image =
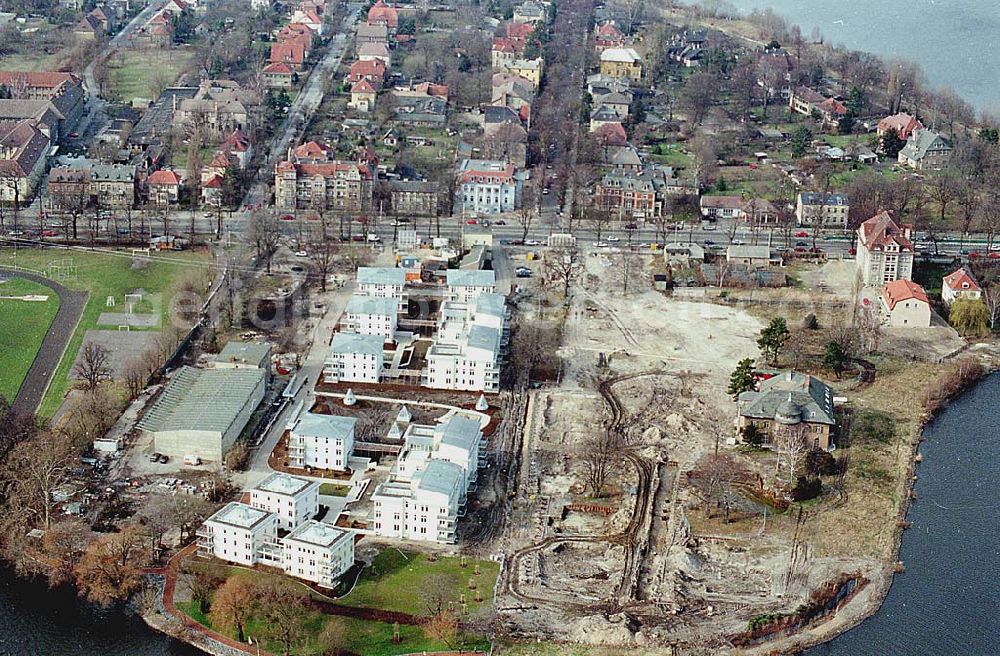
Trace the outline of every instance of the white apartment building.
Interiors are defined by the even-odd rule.
[[[387,298],[396,298],[400,304],[400,310],[406,310],[407,296],[405,290],[405,272],[402,268],[382,267],[360,267],[357,272],[357,279],[358,293],[368,296]]]
[[[384,341],[382,337],[348,332],[338,332],[333,337],[323,371],[325,382],[356,382],[379,383],[384,361],[383,345]]]
[[[373,494],[373,528],[376,535],[400,539],[422,540],[446,543],[454,543],[456,539],[456,526],[461,506],[464,473],[461,467],[451,462],[431,459],[427,462],[426,467],[407,480],[390,475],[389,479],[378,486]]]
[[[463,211],[491,214],[514,211],[520,207],[522,193],[523,177],[511,163],[500,161],[463,159],[459,166],[458,173],[459,197]]]
[[[231,502],[209,518],[197,532],[198,551],[200,555],[217,558],[230,562],[251,566],[262,560],[265,551],[275,548],[277,544],[278,517],[274,514],[242,503]]]
[[[289,441],[289,466],[300,468],[308,467],[331,470],[346,470],[353,450],[357,420],[352,417],[316,414],[306,411],[298,419],[290,430]]]
[[[474,303],[481,294],[492,294],[496,292],[496,275],[494,270],[475,270],[451,269],[446,272],[446,281],[448,288],[448,300],[461,303]]]
[[[344,330],[362,335],[379,336],[383,337],[386,342],[394,341],[398,318],[398,301],[392,297],[382,297],[353,294],[348,302],[341,323]]]
[[[476,297],[471,303],[448,301],[441,308],[435,342],[427,352],[422,384],[430,388],[488,392],[498,392],[503,351],[509,338],[508,321],[509,317],[503,296],[484,292],[476,296],[473,290],[481,290],[476,284],[451,288],[457,290],[456,295],[465,298]]]
[[[480,455],[484,440],[478,419],[464,415],[455,414],[446,421],[434,426],[415,424],[409,424],[403,436],[404,444],[392,473],[398,478],[410,480],[425,469],[431,460],[442,460],[454,463],[463,469],[463,482],[460,502],[464,502],[467,491],[473,490],[478,477],[478,468],[482,465]]]
[[[856,269],[860,274],[865,287],[881,287],[896,280],[910,280],[912,276],[914,248],[910,240],[911,230],[909,226],[900,227],[888,212],[884,211],[864,222],[858,229]]]
[[[282,566],[286,574],[316,583],[322,587],[331,588],[335,587],[337,579],[345,573],[354,563],[354,544],[354,532],[312,520],[301,524],[280,541],[283,547]]]
[[[798,225],[814,226],[826,229],[843,229],[847,227],[849,219],[849,198],[846,194],[802,192],[797,196],[796,215]]]
[[[274,472],[249,491],[251,495],[250,505],[254,508],[277,515],[280,529],[290,530],[316,516],[319,511],[319,483],[280,472]]]

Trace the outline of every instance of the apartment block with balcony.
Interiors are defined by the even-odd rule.
[[[381,298],[396,298],[399,304],[399,311],[405,311],[407,306],[406,279],[406,273],[402,268],[388,267],[359,267],[356,276],[358,293],[363,295]]]
[[[250,491],[251,496],[250,505],[254,508],[277,515],[280,529],[290,530],[316,516],[319,511],[319,483],[306,479],[275,471]]]
[[[337,580],[354,564],[354,532],[312,520],[301,524],[280,541],[283,547],[282,566],[286,574],[301,579],[313,582],[324,588],[335,588]]]
[[[381,379],[381,374],[384,364],[383,339],[378,336],[364,335],[346,332],[338,332],[333,337],[323,370],[324,380],[331,383],[348,382],[378,383]]]
[[[370,296],[359,294],[353,294],[349,300],[340,323],[345,330],[359,334],[382,337],[386,342],[394,341],[399,311],[398,302],[395,298]]]
[[[376,535],[389,538],[419,540],[443,543],[454,543],[456,539],[456,526],[460,513],[465,514],[462,507],[464,472],[460,466],[448,461],[432,459],[428,461],[425,468],[417,473],[410,479],[401,478],[391,475],[389,479],[377,486],[372,496],[373,506],[371,526]]]
[[[351,417],[318,414],[304,411],[291,428],[289,436],[289,465],[298,468],[312,468],[330,470],[346,470],[354,447],[356,419]]]
[[[206,520],[197,533],[198,554],[207,557],[214,557],[223,560],[248,566],[270,559],[265,554],[272,551],[277,543],[278,517],[274,514],[239,502],[231,502]]]

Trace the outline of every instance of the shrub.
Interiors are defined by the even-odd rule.
[[[830,453],[821,449],[813,449],[806,454],[805,461],[805,466],[808,473],[813,476],[828,475],[832,475],[838,473],[840,469],[840,465],[834,456]]]
[[[797,478],[796,484],[791,493],[793,500],[801,502],[818,497],[822,491],[822,481],[818,478],[806,478],[804,475]]]
[[[818,321],[814,313],[810,313],[806,315],[803,321],[803,327],[808,330],[816,330],[819,326]]]

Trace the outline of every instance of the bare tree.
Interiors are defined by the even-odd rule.
[[[808,440],[808,424],[802,422],[789,426],[781,426],[775,431],[774,444],[777,455],[775,472],[777,476],[783,462],[788,470],[788,480],[794,481],[801,464],[810,447]]]
[[[281,235],[280,227],[277,218],[269,212],[257,210],[252,214],[249,221],[248,232],[249,239],[253,243],[258,261],[265,264],[267,273],[271,274],[271,265],[272,259],[278,247]]]
[[[987,287],[983,295],[983,299],[988,311],[988,319],[991,330],[995,330],[1000,319],[1000,284],[994,284]]]
[[[609,430],[604,430],[586,440],[583,445],[583,452],[580,458],[584,468],[586,482],[594,499],[603,496],[608,477],[616,470],[620,462],[621,454],[621,444],[616,433]]]
[[[863,354],[871,353],[877,351],[882,332],[881,321],[877,310],[871,306],[865,306],[858,312],[857,325],[860,349]]]
[[[313,231],[310,242],[309,251],[314,274],[319,280],[321,291],[326,292],[329,276],[334,272],[337,250],[336,245],[327,232],[325,218],[322,225]]]
[[[749,468],[730,453],[708,453],[701,457],[687,475],[693,491],[709,509],[706,514],[711,518],[713,514],[711,508],[721,509],[728,523],[732,507],[739,497],[734,488],[734,484],[745,482],[750,476]]]
[[[265,625],[265,630],[269,638],[281,646],[283,656],[290,656],[292,649],[298,646],[307,637],[304,608],[302,604],[304,596],[292,583],[278,579],[268,579],[259,586],[258,597]]]
[[[39,524],[47,530],[51,525],[53,510],[55,506],[54,491],[66,481],[78,458],[71,441],[64,433],[45,431],[28,440],[22,441],[9,452],[3,471],[3,486],[8,512],[28,525]]]
[[[578,276],[583,264],[579,262],[575,248],[561,248],[552,250],[547,254],[545,262],[545,277],[561,284],[563,299],[567,298],[572,284]]]
[[[150,556],[146,536],[138,525],[130,524],[123,528],[120,532],[103,535],[89,547],[83,555],[76,569],[76,582],[82,596],[95,603],[105,606],[118,602],[123,602],[141,587],[143,579],[143,568],[148,564]]]
[[[101,345],[93,342],[88,342],[83,348],[80,360],[74,364],[73,371],[74,376],[84,381],[87,390],[92,391],[102,382],[111,378],[110,355],[107,349]]]

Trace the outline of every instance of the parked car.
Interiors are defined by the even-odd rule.
[[[807,247],[809,244],[807,242],[801,241],[797,241],[795,244],[796,247]]]
[[[610,246],[607,242],[599,241],[598,242],[594,242],[593,246],[596,248],[606,248]]]
[[[740,246],[744,244],[744,242],[740,239],[733,239],[732,241],[732,245]]]
[[[478,225],[478,220],[474,219],[470,219],[466,221],[467,226],[468,225]]]
[[[280,217],[281,222],[282,221],[294,221],[294,216],[289,214],[285,214]]]
[[[160,458],[161,454],[157,453],[154,453],[149,456],[149,462],[154,463],[158,463]]]
[[[794,234],[795,237],[798,238],[808,237],[809,235],[807,232],[803,231],[799,231]]]
[[[494,225],[499,226],[503,226],[507,225],[505,221],[501,219],[501,220],[494,221]]]
[[[165,464],[169,462],[169,458],[168,456],[164,454],[160,454],[159,457],[159,462],[163,464]]]
[[[298,251],[293,254],[297,257],[307,257],[308,253],[305,251]]]
[[[625,225],[625,229],[630,230],[636,230],[638,227],[636,223],[634,222],[630,222]]]
[[[518,267],[515,271],[516,277],[521,278],[525,278],[533,276],[533,271],[527,267]]]
[[[620,238],[616,236],[608,236],[607,241],[612,243],[616,243],[620,241]]]
[[[45,237],[56,237],[60,234],[57,231],[53,230],[43,230],[41,234]]]

